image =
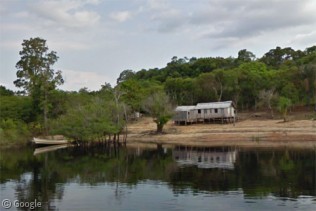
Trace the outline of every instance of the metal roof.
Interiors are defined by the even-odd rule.
[[[178,106],[176,109],[176,111],[188,111],[192,110],[197,106]]]
[[[214,102],[202,103],[198,103],[195,108],[196,109],[203,109],[218,108],[227,108],[233,106],[233,105],[232,101],[226,101],[222,102]]]
[[[234,105],[232,101],[224,101],[222,102],[213,102],[203,103],[199,103],[195,106],[179,106],[174,110],[177,111],[188,111],[196,109],[207,109],[224,108],[228,108],[232,106],[234,107]]]

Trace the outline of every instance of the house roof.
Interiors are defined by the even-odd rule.
[[[205,109],[222,108],[227,108],[233,106],[234,108],[234,105],[232,101],[225,101],[223,102],[213,102],[203,103],[199,103],[195,106],[179,106],[174,110],[177,111],[188,111],[196,109]]]
[[[232,102],[233,101],[225,101],[223,102],[214,102],[202,103],[198,103],[195,107],[195,109],[203,109],[218,108],[227,108],[233,106],[234,106]]]
[[[178,106],[176,109],[176,111],[189,111],[195,108],[197,106]]]

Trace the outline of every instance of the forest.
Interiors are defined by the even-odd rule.
[[[280,113],[286,121],[286,115],[290,109],[299,106],[307,109],[316,111],[316,46],[312,46],[302,50],[295,50],[290,47],[271,49],[260,58],[246,49],[239,50],[237,58],[231,57],[179,58],[175,56],[162,68],[136,70],[123,70],[117,78],[117,83],[113,88],[107,81],[96,91],[90,91],[86,86],[77,91],[64,91],[57,87],[64,83],[61,71],[53,69],[53,65],[58,61],[57,52],[49,50],[44,39],[40,38],[33,38],[23,41],[20,53],[21,59],[16,63],[17,73],[17,80],[13,83],[22,91],[15,92],[0,85],[0,95],[1,99],[0,108],[0,146],[9,145],[13,143],[24,143],[33,136],[61,134],[70,139],[80,141],[103,140],[112,136],[114,138],[125,131],[127,123],[136,111],[152,116],[157,125],[157,131],[162,131],[163,125],[171,119],[175,105],[193,105],[199,102],[208,102],[232,100],[238,111],[265,110],[273,117],[276,112]]]

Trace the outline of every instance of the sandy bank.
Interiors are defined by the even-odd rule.
[[[238,122],[235,125],[231,124],[197,124],[185,126],[179,126],[175,125],[170,121],[164,128],[165,134],[156,135],[154,132],[157,127],[151,118],[144,118],[139,121],[129,124],[128,129],[128,143],[157,143],[166,144],[189,145],[216,146],[230,146],[253,147],[277,147],[286,146],[308,148],[312,148],[316,147],[316,121],[312,120],[297,120],[284,123],[282,120],[246,120]]]

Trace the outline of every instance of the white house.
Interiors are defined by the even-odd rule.
[[[182,122],[186,124],[188,123],[192,123],[193,122],[195,118],[194,111],[195,106],[178,106],[175,110],[176,112],[173,118],[174,120],[175,121],[180,124]]]
[[[178,124],[184,123],[184,124],[196,122],[210,122],[214,121],[229,122],[234,122],[236,117],[236,111],[234,105],[232,101],[226,101],[222,102],[217,102],[199,103],[195,106],[179,106],[175,109],[176,113],[173,119],[177,125]]]

